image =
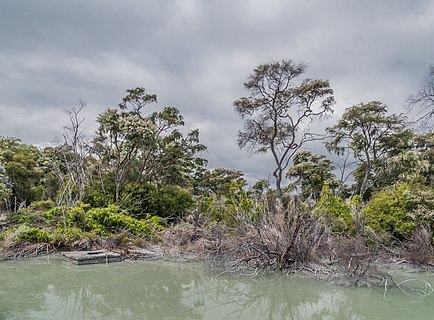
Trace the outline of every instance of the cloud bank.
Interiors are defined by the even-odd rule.
[[[62,128],[67,122],[66,110],[78,105],[79,100],[87,101],[86,126],[90,133],[95,129],[95,117],[106,108],[118,104],[128,88],[141,86],[158,95],[159,106],[171,105],[180,109],[190,129],[200,128],[202,142],[208,146],[209,167],[224,167],[241,170],[251,179],[267,178],[273,169],[270,157],[251,155],[237,147],[236,140],[237,131],[243,128],[241,120],[233,110],[233,101],[246,94],[242,84],[256,65],[274,60],[288,59],[309,63],[309,70],[306,76],[329,79],[337,100],[335,117],[339,116],[345,108],[363,101],[380,100],[387,104],[391,112],[403,112],[407,97],[421,85],[429,65],[434,63],[434,2],[426,0],[415,1],[397,0],[374,1],[336,0],[326,1],[270,0],[229,1],[225,0],[181,0],[177,1],[127,0],[23,1],[5,0],[0,3],[0,125],[0,136],[15,136],[28,143],[44,144],[61,135]]]

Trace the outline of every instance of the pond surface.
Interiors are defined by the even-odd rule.
[[[298,277],[276,274],[253,279],[239,276],[209,274],[200,264],[158,262],[126,261],[104,265],[75,266],[61,261],[59,257],[46,257],[31,260],[0,262],[0,319],[123,319],[296,319],[432,319],[434,312],[434,295],[422,295],[416,291],[393,289],[386,292],[380,288],[369,289],[361,288],[342,288],[324,282]],[[396,274],[401,278],[422,279],[434,283],[434,274],[403,274]],[[423,287],[424,282],[410,281],[407,285]]]

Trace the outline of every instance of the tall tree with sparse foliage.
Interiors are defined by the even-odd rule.
[[[238,141],[240,148],[249,147],[252,152],[259,153],[271,152],[275,163],[274,175],[278,197],[282,198],[282,180],[293,156],[300,148],[310,141],[316,140],[317,136],[312,133],[309,125],[315,120],[331,112],[334,101],[333,92],[327,80],[315,79],[309,79],[299,80],[299,77],[305,73],[308,65],[301,63],[296,63],[290,60],[284,60],[277,62],[271,62],[257,66],[244,85],[245,89],[249,92],[248,96],[240,98],[234,102],[235,109],[244,120],[244,131],[240,131],[238,135]]]

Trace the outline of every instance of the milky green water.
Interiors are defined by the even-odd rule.
[[[395,289],[384,292],[382,288],[370,289],[342,288],[319,281],[280,274],[251,279],[246,277],[212,274],[206,271],[200,264],[156,262],[135,262],[127,261],[105,265],[75,266],[63,262],[57,257],[5,262],[0,262],[0,319],[137,319],[341,319],[434,319],[434,295],[421,295],[416,291]],[[434,284],[434,276],[430,274],[403,274],[397,274],[398,278],[426,279]],[[413,282],[412,287],[421,287],[423,283]]]

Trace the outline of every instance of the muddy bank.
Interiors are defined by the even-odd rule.
[[[253,277],[264,275],[268,273],[281,272],[288,274],[301,275],[330,282],[337,285],[347,287],[378,287],[391,288],[397,285],[393,277],[393,271],[400,270],[409,273],[426,271],[434,272],[434,268],[430,265],[415,264],[400,257],[384,252],[372,252],[369,257],[365,255],[363,260],[341,260],[325,259],[313,261],[307,263],[294,265],[284,269],[268,268],[254,268],[246,262],[239,259],[233,259],[232,255],[223,251],[217,252],[210,252],[209,243],[204,243],[204,239],[198,239],[192,243],[174,244],[172,239],[165,239],[158,242],[148,242],[143,246],[130,245],[114,247],[99,245],[92,248],[94,250],[106,250],[120,254],[122,259],[150,261],[193,262],[203,262],[212,271],[216,273],[233,273]],[[34,244],[23,243],[5,251],[4,248],[0,248],[0,260],[23,259],[47,255],[55,255],[61,252],[51,245],[42,243]]]

